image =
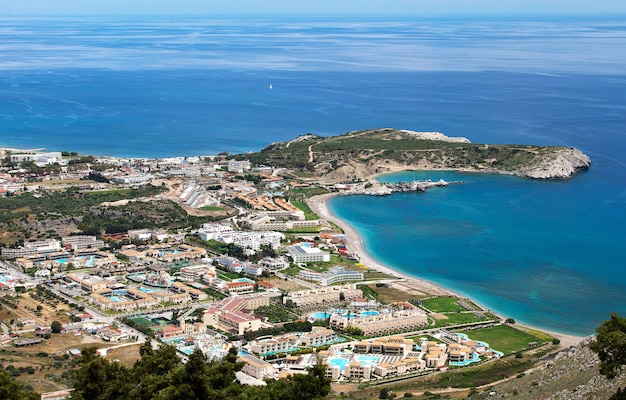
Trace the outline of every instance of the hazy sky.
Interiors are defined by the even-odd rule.
[[[461,14],[526,13],[536,14],[547,13],[626,13],[626,1],[622,0],[310,0],[306,1],[294,0],[0,0],[0,16],[84,15],[89,14],[196,14],[210,15],[225,14],[385,14]]]

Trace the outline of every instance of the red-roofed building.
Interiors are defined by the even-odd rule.
[[[252,293],[254,290],[254,284],[246,281],[244,282],[230,282],[225,285],[226,289],[230,294],[234,293],[239,294],[243,294]]]
[[[258,283],[258,287],[261,289],[268,290],[275,290],[276,288],[275,286],[268,282],[263,281],[259,281]]]

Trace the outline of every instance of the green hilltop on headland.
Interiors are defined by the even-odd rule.
[[[475,144],[464,138],[451,138],[437,132],[418,132],[385,128],[380,129],[350,132],[340,136],[324,137],[310,134],[301,136],[291,141],[273,143],[257,153],[242,155],[253,163],[284,167],[328,179],[365,178],[377,174],[402,170],[445,169],[509,174],[534,179],[560,179],[569,177],[580,170],[590,168],[590,158],[576,149],[567,147],[501,144]]]

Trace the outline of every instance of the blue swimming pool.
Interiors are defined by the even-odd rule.
[[[138,287],[138,290],[144,293],[152,293],[160,291],[161,290],[155,289],[154,289],[143,287]]]
[[[449,365],[452,366],[465,366],[471,363],[478,362],[480,361],[480,358],[478,354],[474,353],[473,353],[471,358],[468,359],[463,362],[449,362]]]
[[[358,355],[354,357],[354,360],[359,362],[364,365],[367,364],[372,365],[377,364],[380,360],[381,356],[379,355]]]
[[[347,310],[336,309],[329,312],[317,312],[311,313],[309,317],[316,320],[321,320],[329,318],[332,314],[340,314],[344,316],[349,315]],[[366,317],[370,316],[379,315],[379,311],[373,310],[369,310],[365,311],[362,311],[358,313],[353,313],[355,312],[350,313],[350,318]]]
[[[345,367],[349,362],[349,360],[345,358],[339,357],[332,357],[328,359],[328,361],[331,367],[338,366],[342,371],[346,368]]]
[[[367,310],[369,311],[364,311],[359,314],[361,316],[369,316],[378,315],[379,313],[378,311],[372,310]]]
[[[313,312],[310,317],[317,320],[321,320],[329,318],[332,314],[331,313],[321,312]]]
[[[380,361],[381,355],[355,355],[347,354],[339,352],[336,355],[329,358],[328,361],[331,367],[337,366],[343,371],[347,365],[351,362],[349,357],[352,357],[352,360],[360,363],[363,365],[375,365]]]

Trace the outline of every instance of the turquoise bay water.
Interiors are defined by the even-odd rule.
[[[329,204],[332,211],[355,227],[363,236],[365,244],[371,255],[395,269],[439,284],[476,300],[490,309],[524,323],[561,332],[582,335],[593,333],[596,326],[612,312],[626,313],[626,271],[623,264],[623,239],[626,233],[623,202],[607,196],[612,190],[598,191],[596,179],[598,172],[592,169],[569,180],[559,181],[533,181],[507,176],[444,172],[403,173],[384,176],[380,180],[389,181],[428,179],[462,180],[462,184],[433,189],[425,193],[396,194],[386,197],[360,196],[341,196],[332,199]]]
[[[272,142],[289,140],[301,134],[337,135],[354,130],[384,127],[442,132],[450,136],[465,136],[477,143],[509,143],[575,146],[592,157],[592,169],[566,181],[538,182],[503,176],[436,173],[415,174],[416,178],[461,180],[465,183],[420,194],[399,194],[383,198],[344,197],[331,200],[332,211],[359,229],[372,255],[396,269],[437,283],[474,298],[486,306],[520,321],[565,333],[588,334],[614,310],[626,315],[626,258],[622,250],[626,239],[626,20],[621,16],[602,17],[499,18],[356,18],[176,19],[143,18],[41,19],[1,19],[2,55],[0,62],[0,147],[45,147],[49,150],[132,157],[160,157],[257,151]],[[414,179],[411,173],[385,179]]]

